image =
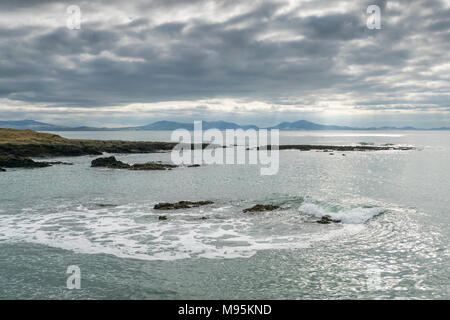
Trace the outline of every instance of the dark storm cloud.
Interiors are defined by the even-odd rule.
[[[360,101],[364,96],[364,108],[378,110],[376,101],[385,101],[384,108],[393,110],[414,108],[414,104],[431,105],[437,109],[448,106],[448,88],[442,88],[442,82],[449,78],[433,68],[448,61],[449,37],[449,8],[441,1],[365,1],[327,1],[299,2],[290,8],[285,1],[255,1],[244,4],[240,1],[138,1],[126,3],[119,1],[77,1],[87,19],[78,31],[65,28],[65,11],[61,1],[22,1],[1,1],[2,16],[7,20],[7,14],[29,11],[30,16],[38,17],[43,12],[60,12],[62,23],[53,25],[37,24],[10,20],[0,24],[0,98],[32,104],[39,103],[52,105],[87,108],[136,103],[217,98],[232,98],[264,101],[271,104],[280,101],[308,101],[313,108],[316,99],[308,96],[325,90],[330,97],[346,94]],[[382,30],[370,30],[366,28],[366,9],[369,4],[378,4],[382,12]],[[408,97],[411,91],[424,94],[432,89],[424,87],[422,81],[441,81],[435,96]],[[116,16],[122,12],[130,18],[126,21],[117,21]],[[207,15],[208,4],[214,4],[213,15]],[[174,17],[182,10],[191,10],[185,15]],[[345,10],[336,10],[342,2],[347,5]],[[392,100],[397,100],[408,106],[398,106]],[[243,10],[234,12],[239,6],[244,6]],[[166,12],[172,13],[161,19]],[[381,100],[379,94],[386,95]]]

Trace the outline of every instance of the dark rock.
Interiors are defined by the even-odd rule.
[[[337,220],[330,218],[332,217],[328,215],[324,215],[320,220],[317,220],[317,223],[324,224],[336,223],[340,223],[341,221],[342,220]]]
[[[140,164],[135,164],[129,167],[130,170],[170,170],[177,167],[176,165],[159,163],[160,162],[150,162],[146,163]]]
[[[248,208],[243,210],[244,213],[251,212],[257,212],[268,211],[272,211],[280,208],[279,206],[273,205],[266,205],[258,204],[250,208]]]
[[[159,215],[158,220],[163,221],[168,219],[167,216],[160,216]]]
[[[0,168],[0,172],[6,172],[6,170],[2,168]]]
[[[1,156],[0,157],[0,166],[8,168],[38,168],[47,167],[51,166],[51,164],[46,162],[37,162],[29,158],[21,157],[13,155],[3,155]]]
[[[202,165],[198,164],[195,164],[191,165],[186,166],[190,168],[196,167],[200,167]]]
[[[99,203],[95,205],[99,206],[97,207],[117,207],[117,205],[113,204],[109,204]]]
[[[173,203],[159,203],[154,206],[154,209],[159,210],[167,210],[186,209],[202,206],[205,205],[213,204],[215,202],[209,201],[200,201],[196,202],[186,201],[179,201],[181,202]]]
[[[53,165],[73,165],[73,163],[66,162],[56,161],[54,162],[47,162],[48,164]]]
[[[151,162],[140,164],[136,164],[130,165],[118,160],[113,156],[109,157],[105,157],[96,159],[91,162],[91,167],[105,167],[115,169],[143,170],[165,170],[175,168],[178,166],[170,164],[165,164],[158,162]]]
[[[110,156],[112,157],[108,157],[98,158],[96,159],[91,162],[91,167],[104,167],[118,169],[129,169],[131,165],[129,165],[117,160],[114,156]]]

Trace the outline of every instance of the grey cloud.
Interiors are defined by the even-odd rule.
[[[256,1],[251,9],[221,21],[210,19],[193,18],[188,21],[170,21],[156,25],[152,15],[161,10],[205,6],[205,1],[142,1],[125,4],[132,18],[129,22],[116,23],[101,21],[90,21],[82,25],[81,30],[69,30],[62,26],[58,28],[45,28],[41,26],[0,29],[0,97],[27,103],[44,103],[89,108],[132,103],[203,99],[219,97],[252,99],[274,103],[288,99],[314,104],[316,93],[325,90],[331,95],[348,94],[358,100],[362,96],[367,98],[358,105],[378,109],[372,101],[385,101],[387,108],[392,108],[391,100],[400,100],[413,107],[415,102],[405,98],[410,91],[425,92],[420,81],[449,80],[439,73],[428,74],[423,72],[444,61],[449,48],[449,14],[440,0],[416,1],[410,6],[408,1],[355,1],[348,13],[329,11],[337,1],[299,2],[299,7],[280,14],[279,10],[287,7],[284,1]],[[382,30],[368,30],[365,26],[367,4],[378,4],[382,10]],[[3,1],[0,7],[10,10],[36,10],[37,2],[23,1]],[[103,7],[121,7],[121,1],[88,2],[80,1],[80,6],[88,11]],[[448,93],[437,91],[434,97],[421,99],[420,104],[427,105],[426,100],[441,107],[448,105]],[[223,13],[232,10],[240,1],[216,1],[216,5]],[[309,7],[323,8],[323,13],[300,17],[299,12]],[[277,36],[263,40],[265,36],[282,32],[303,37],[282,39]],[[396,86],[399,76],[404,80],[418,81],[406,86]],[[399,9],[390,9],[390,2],[399,4]],[[432,8],[432,14],[422,14],[424,8]],[[43,6],[62,2],[45,1]],[[348,72],[351,67],[359,68],[357,72]],[[370,96],[384,94],[383,98]],[[193,110],[201,111],[203,106]]]

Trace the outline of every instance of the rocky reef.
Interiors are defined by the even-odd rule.
[[[317,223],[322,224],[323,224],[340,223],[341,221],[342,220],[333,219],[328,215],[323,215],[321,219],[316,221]]]
[[[279,206],[268,204],[269,205],[258,204],[250,208],[248,208],[243,210],[244,213],[250,212],[255,212],[272,211],[280,208]]]
[[[176,165],[160,163],[158,162],[151,162],[140,164],[135,164],[131,165],[118,160],[113,156],[109,157],[104,157],[95,159],[91,163],[91,167],[105,167],[113,169],[117,169],[140,170],[170,170],[177,167]]]
[[[356,151],[384,151],[391,150],[404,151],[413,150],[413,147],[406,147],[402,146],[398,147],[390,146],[372,146],[368,145],[350,146],[341,146],[319,145],[279,145],[278,148],[280,150],[294,150],[307,151],[318,150],[326,152],[335,151],[335,152]],[[258,147],[257,150],[272,150],[272,145],[266,145],[268,146]]]
[[[211,201],[200,201],[196,202],[188,201],[178,201],[180,202],[172,203],[159,203],[155,205],[153,209],[160,210],[169,210],[186,209],[212,204],[215,202]]]
[[[177,167],[177,165],[163,163],[155,162],[146,162],[148,163],[138,164],[134,164],[130,166],[129,170],[170,170]]]

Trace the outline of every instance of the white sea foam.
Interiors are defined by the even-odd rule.
[[[310,225],[314,230],[301,229],[304,224],[298,218],[296,227],[283,232],[279,230],[287,217],[281,214],[279,219],[273,217],[267,220],[260,216],[243,216],[240,210],[229,206],[218,208],[196,208],[188,212],[166,213],[170,220],[158,221],[159,212],[152,212],[148,204],[141,206],[122,206],[114,208],[92,208],[81,206],[63,209],[52,213],[31,209],[15,215],[0,215],[0,241],[37,243],[88,254],[111,254],[119,257],[152,260],[169,260],[191,258],[209,258],[214,259],[250,257],[260,250],[275,249],[294,249],[310,247],[316,241],[328,240],[351,233],[359,232],[358,226],[346,226],[317,232],[314,225]],[[206,221],[198,218],[208,213],[211,218]],[[295,211],[289,214],[295,219]],[[267,224],[272,224],[269,229]]]
[[[299,207],[299,211],[312,216],[319,218],[328,215],[333,219],[341,220],[342,223],[349,224],[361,224],[382,213],[386,210],[385,209],[376,207],[374,208],[369,208],[359,207],[351,209],[346,210],[334,211],[329,208],[323,207],[313,203],[304,203]]]

